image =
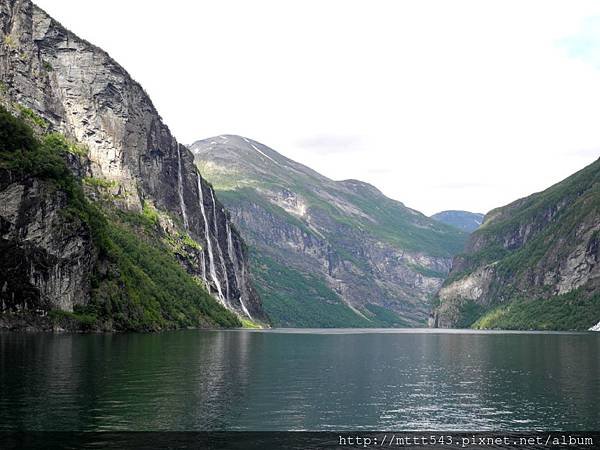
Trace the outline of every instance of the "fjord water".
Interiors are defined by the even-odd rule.
[[[156,334],[111,334],[101,335],[0,333],[0,430],[345,430],[368,429],[434,430],[543,429],[588,430],[600,428],[600,333],[512,333],[424,330],[329,330],[209,331],[191,330]]]

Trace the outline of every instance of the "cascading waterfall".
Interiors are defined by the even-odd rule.
[[[217,223],[216,208],[216,204],[213,189],[210,190],[212,203],[213,213],[213,221],[215,237],[217,245],[217,250],[224,276],[225,276],[226,298],[229,299],[230,297],[230,293],[227,270],[221,247],[219,243],[219,236]]]
[[[189,224],[185,204],[184,200],[183,189],[182,171],[181,160],[181,155],[180,146],[177,142],[175,144],[177,148],[178,162],[178,191],[181,209],[183,218],[184,226],[187,231]]]
[[[202,215],[204,220],[205,238],[207,243],[207,247],[209,259],[209,270],[212,281],[215,283],[218,293],[219,298],[225,306],[225,298],[223,295],[222,288],[217,276],[214,262],[214,258],[211,239],[210,237],[209,230],[208,222],[204,206],[203,192],[202,187],[200,174],[197,174],[197,179],[199,195],[199,201]]]
[[[241,285],[238,273],[239,267],[239,263],[237,258],[237,254],[235,251],[233,243],[231,231],[231,226],[228,220],[226,223],[228,253],[230,259],[234,267],[234,272],[236,283],[241,292]],[[242,293],[239,298],[240,304],[243,311],[249,318],[253,318],[252,317],[245,305]]]

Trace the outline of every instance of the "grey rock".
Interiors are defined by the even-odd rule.
[[[90,277],[96,258],[87,227],[75,218],[67,218],[63,212],[67,204],[66,196],[49,183],[30,178],[14,180],[8,171],[0,170],[0,269],[0,300],[2,313],[43,312],[54,309],[73,311],[73,306],[86,304],[89,299]]]

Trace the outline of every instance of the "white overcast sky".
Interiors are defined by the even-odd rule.
[[[220,134],[240,134],[258,141],[334,179],[356,178],[376,185],[387,195],[427,214],[450,208],[482,212],[543,189],[587,165],[600,156],[600,2],[590,1],[374,0],[216,0],[212,1],[160,0],[37,0],[37,4],[78,35],[105,49],[143,85],[174,134],[183,144]]]

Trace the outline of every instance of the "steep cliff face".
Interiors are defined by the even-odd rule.
[[[173,137],[140,85],[133,81],[126,71],[104,52],[71,33],[28,0],[6,0],[0,4],[0,86],[4,97],[41,121],[41,126],[58,131],[85,147],[88,163],[82,176],[105,181],[104,187],[112,197],[113,203],[123,210],[140,212],[149,204],[172,219],[165,230],[188,235],[203,248],[194,258],[182,258],[182,263],[193,274],[202,278],[207,287],[223,305],[241,315],[261,321],[266,320],[259,299],[248,276],[247,257],[241,238],[231,226],[226,211],[216,198],[212,189],[199,175],[190,152]]]
[[[493,210],[486,216],[483,225],[471,235],[465,253],[456,257],[448,279],[438,293],[437,321],[439,326],[467,326],[505,328],[587,329],[596,323],[600,315],[600,191],[600,159],[570,177],[544,191],[516,201],[504,207]]]
[[[67,206],[66,195],[55,188],[50,182],[39,179],[15,177],[8,170],[0,170],[0,284],[2,311],[49,310],[55,308],[72,311],[74,306],[88,304],[90,297],[90,277],[96,258],[89,231],[80,221],[67,219],[62,213]]]
[[[443,211],[430,216],[433,219],[438,221],[455,227],[467,233],[471,233],[481,226],[484,218],[484,214],[465,211],[453,210],[449,210],[447,211]]]
[[[88,161],[82,149],[59,133],[46,133],[40,130],[36,136],[31,127],[41,123],[41,118],[0,105],[0,251],[0,307],[0,328],[95,330],[154,330],[192,326],[196,327],[241,326],[240,320],[208,294],[201,281],[184,270],[181,263],[197,260],[202,253],[199,244],[188,235],[177,231],[170,216],[145,203],[142,213],[126,211],[115,206],[114,197],[106,191],[112,184],[105,180],[79,177]]]
[[[449,269],[452,255],[462,247],[467,234],[432,220],[398,202],[387,198],[373,186],[356,180],[333,181],[257,142],[243,137],[227,135],[196,142],[190,146],[201,171],[213,185],[232,214],[232,219],[252,249],[254,274],[268,313],[276,324],[296,326],[415,326],[425,324],[430,310],[429,298],[440,286]]]

